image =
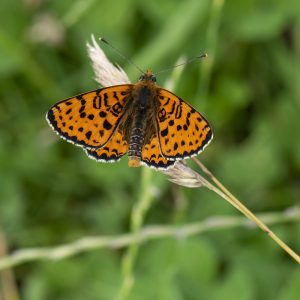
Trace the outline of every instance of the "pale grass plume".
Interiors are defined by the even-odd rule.
[[[128,76],[122,68],[118,66],[117,67],[109,61],[105,54],[96,41],[94,35],[91,36],[92,43],[87,43],[88,54],[92,62],[92,66],[95,74],[95,79],[101,86],[106,87],[115,85],[128,84],[130,83]]]
[[[186,162],[182,160],[175,163],[175,165],[167,170],[161,172],[170,177],[169,180],[170,181],[178,185],[191,188],[201,187],[201,186],[205,185],[205,182],[203,177],[188,166],[187,166]]]

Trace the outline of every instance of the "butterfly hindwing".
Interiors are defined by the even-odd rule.
[[[159,88],[158,93],[159,109],[156,117],[156,121],[160,147],[163,156],[170,160],[181,159],[195,155],[203,150],[205,147],[211,140],[213,136],[211,128],[205,118],[192,107],[174,94],[164,89]]]
[[[176,162],[168,160],[161,155],[160,150],[158,138],[157,136],[153,136],[148,144],[145,144],[142,149],[141,158],[142,163],[149,167],[152,167],[156,169],[166,169],[171,166]]]
[[[89,157],[98,161],[107,162],[113,162],[118,161],[121,157],[127,153],[128,149],[128,144],[124,137],[124,135],[117,130],[115,132],[107,144],[101,148],[97,149],[86,150],[86,152]]]
[[[113,86],[85,93],[62,101],[54,105],[47,113],[47,119],[52,128],[63,138],[70,142],[88,149],[103,147],[109,140],[112,136],[120,121],[124,113],[124,108],[126,100],[129,96],[133,85],[127,84],[125,85]]]

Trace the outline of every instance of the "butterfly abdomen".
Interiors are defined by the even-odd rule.
[[[142,148],[144,141],[144,130],[143,121],[141,117],[142,113],[135,118],[132,129],[130,139],[128,154],[129,158],[129,166],[135,167],[140,165],[139,164],[141,156]]]
[[[144,143],[145,127],[149,105],[152,98],[152,92],[150,88],[146,85],[142,85],[137,88],[134,94],[134,99],[136,107],[136,112],[133,119],[130,136],[128,155],[129,157],[129,161],[128,165],[132,167],[136,167],[140,166],[141,154]]]

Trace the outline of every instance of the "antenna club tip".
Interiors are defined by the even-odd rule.
[[[199,54],[198,58],[207,58],[208,56],[208,54],[206,53],[204,53],[200,55]]]
[[[100,36],[99,40],[107,44],[108,44],[107,40],[105,38],[101,37]]]

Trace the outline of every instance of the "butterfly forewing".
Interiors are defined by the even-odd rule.
[[[126,140],[124,139],[124,135],[120,132],[117,129],[107,144],[101,148],[97,149],[86,150],[86,152],[89,157],[98,161],[107,162],[111,162],[118,161],[121,157],[127,153],[128,149],[128,144]]]
[[[126,100],[129,96],[132,86],[132,85],[127,84],[100,89],[79,95],[62,101],[54,105],[47,113],[47,120],[54,130],[61,136],[68,141],[88,149],[103,147],[110,139],[115,131],[124,113],[124,108]]]
[[[158,93],[159,109],[156,117],[156,121],[160,147],[161,152],[163,156],[170,160],[186,158],[194,155],[202,151],[212,138],[212,131],[208,123],[201,114],[196,111],[196,110],[174,94],[164,89],[159,89]]]

